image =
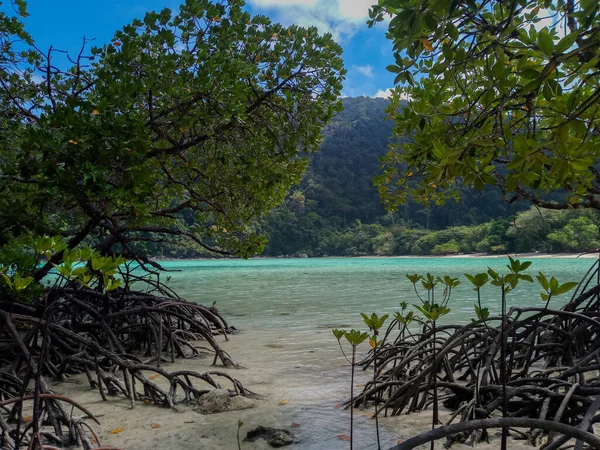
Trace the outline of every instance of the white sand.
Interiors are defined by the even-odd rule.
[[[222,342],[224,347],[244,369],[216,369],[229,373],[243,382],[244,386],[264,396],[252,409],[203,416],[186,406],[177,406],[178,411],[156,407],[138,402],[132,411],[129,400],[115,397],[104,403],[97,392],[89,389],[85,377],[76,377],[69,383],[55,384],[55,391],[68,395],[87,406],[101,421],[101,426],[94,425],[103,445],[125,449],[177,449],[188,450],[237,449],[236,433],[238,419],[244,422],[241,434],[242,439],[250,429],[260,425],[291,429],[300,441],[288,448],[320,450],[348,449],[350,445],[336,436],[349,434],[349,412],[334,406],[348,397],[349,368],[342,358],[328,356],[324,361],[319,354],[333,355],[331,346],[336,344],[328,329],[307,333],[311,339],[286,339],[279,336],[275,330],[254,331],[232,336],[229,342]],[[381,419],[382,448],[387,449],[399,440],[406,439],[429,428],[431,411],[421,413]],[[366,411],[355,411],[355,450],[376,448],[374,420],[364,417],[371,415]],[[199,371],[215,370],[210,365],[212,357],[200,359],[184,360],[163,367],[168,370],[187,369]],[[242,441],[242,450],[270,448],[263,439],[252,443]],[[517,450],[533,449],[522,442],[512,442],[509,448]],[[356,381],[357,391],[369,375],[358,372]],[[486,450],[498,449],[498,440],[477,447]],[[318,352],[319,345],[327,347],[324,352]],[[464,449],[471,447],[457,445],[451,448]],[[116,434],[109,432],[120,428],[124,430]],[[225,380],[222,387],[232,387]],[[435,447],[443,449],[442,440]],[[301,426],[293,428],[292,421]]]

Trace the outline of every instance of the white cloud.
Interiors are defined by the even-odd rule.
[[[352,19],[366,19],[368,16],[368,12],[370,8],[373,4],[377,4],[377,1],[373,0],[339,0],[339,4],[340,12],[343,16]]]
[[[373,72],[373,68],[371,65],[367,65],[363,66],[353,65],[352,68],[353,69],[359,72],[366,77],[371,78],[374,76]]]
[[[273,19],[286,25],[295,24],[306,27],[316,26],[321,33],[331,33],[336,41],[342,42],[350,38],[359,30],[366,27],[366,22],[370,6],[378,2],[374,0],[248,0],[249,4],[259,13],[268,13]]]
[[[46,81],[46,77],[41,75],[35,74],[34,73],[31,77],[31,80],[35,83],[42,83]]]
[[[412,100],[412,97],[407,93],[401,90],[400,91],[396,90],[395,94],[391,89],[386,89],[384,90],[378,90],[374,97],[377,98],[389,98],[393,95],[400,96],[398,97],[402,100],[408,101]]]
[[[375,95],[376,98],[388,98],[392,95],[392,91],[391,89],[388,89],[384,90],[379,90]]]

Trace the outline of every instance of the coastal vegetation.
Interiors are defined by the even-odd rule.
[[[244,11],[242,1],[187,0],[176,14],[169,9],[149,13],[116,32],[110,44],[92,48],[84,38],[81,51],[62,67],[57,49],[39,50],[18,18],[27,14],[25,1],[16,0],[14,13],[0,12],[0,125],[2,129],[0,160],[0,447],[10,449],[77,445],[88,450],[100,444],[82,418],[73,418],[64,401],[93,418],[84,406],[51,392],[46,377],[61,379],[80,372],[103,399],[108,394],[123,394],[133,404],[139,400],[165,407],[199,398],[221,378],[239,395],[252,395],[239,382],[223,372],[197,373],[185,370],[171,373],[161,367],[162,362],[201,353],[193,342],[199,340],[207,344],[216,364],[236,365],[230,355],[221,349],[215,337],[234,331],[215,308],[185,301],[166,285],[161,265],[151,260],[142,244],[183,245],[186,241],[211,252],[246,257],[262,251],[265,240],[250,229],[251,222],[279,203],[306,167],[306,159],[298,156],[300,145],[307,154],[318,148],[322,127],[340,107],[339,94],[343,72],[340,48],[329,35],[320,35],[315,28],[285,27]],[[167,390],[151,380],[160,375],[170,382]],[[25,402],[33,406],[25,417]]]
[[[522,200],[553,211],[599,210],[600,178],[598,174],[598,69],[600,58],[599,10],[597,2],[585,1],[444,2],[383,0],[370,11],[370,26],[389,18],[388,35],[393,42],[395,62],[388,67],[402,86],[395,90],[389,112],[395,121],[396,142],[383,160],[383,171],[376,179],[384,203],[393,210],[410,200],[439,204],[461,197],[459,182],[480,191],[495,188],[508,203]],[[540,272],[536,277],[543,306],[507,308],[507,297],[522,283],[535,281],[526,271],[532,264],[509,258],[508,272],[488,271],[465,275],[478,294],[472,323],[436,325],[436,319],[449,312],[450,295],[458,280],[446,277],[407,275],[421,304],[414,305],[421,317],[409,316],[421,326],[410,330],[405,305],[388,327],[389,344],[374,351],[362,364],[383,368],[360,395],[349,400],[348,407],[373,404],[377,414],[398,414],[432,408],[432,430],[402,442],[393,450],[407,450],[440,439],[473,443],[488,439],[488,428],[501,428],[501,450],[509,448],[508,435],[518,433],[532,444],[548,450],[562,448],[572,438],[576,449],[600,446],[592,425],[599,420],[600,392],[597,368],[592,364],[598,353],[599,259],[580,283],[559,281]],[[596,247],[598,232],[590,216],[568,217],[562,229],[545,235],[553,244],[566,246],[576,233],[584,237],[586,227],[591,224],[588,244]],[[491,316],[481,295],[481,288],[489,283],[498,289],[501,315]],[[453,413],[445,425],[438,428],[438,404],[440,399]],[[575,293],[563,307],[550,308],[550,301],[576,287]],[[509,431],[509,427],[529,429],[525,432]],[[407,105],[400,98],[411,98]]]
[[[388,70],[397,76],[391,100],[339,98],[345,73],[339,44],[315,28],[285,27],[245,11],[243,0],[187,0],[176,14],[169,9],[149,13],[116,32],[110,43],[94,48],[84,39],[80,52],[61,63],[56,49],[39,50],[19,19],[28,13],[24,0],[14,0],[15,13],[0,12],[0,128],[0,446],[9,450],[75,446],[90,450],[102,444],[86,422],[70,413],[68,405],[96,421],[86,406],[52,392],[47,381],[80,373],[103,400],[112,394],[165,407],[196,401],[224,380],[234,395],[253,396],[253,392],[225,371],[167,371],[161,364],[209,351],[214,365],[237,365],[216,339],[236,331],[215,307],[187,301],[169,287],[165,269],[152,257],[216,255],[241,258],[257,255],[441,255],[461,253],[596,251],[600,245],[600,173],[598,169],[599,127],[600,9],[596,0],[484,0],[480,1],[382,0],[370,10],[370,26],[385,21],[395,50]],[[501,428],[501,449],[508,448],[509,427],[530,429],[521,435],[534,445],[557,450],[573,437],[577,448],[600,445],[592,426],[600,420],[599,348],[600,259],[579,284],[538,273],[540,307],[508,307],[507,298],[524,283],[534,283],[529,261],[508,258],[507,270],[464,274],[478,295],[470,322],[450,325],[440,320],[451,312],[452,293],[462,280],[442,274],[408,274],[416,299],[412,309],[404,302],[394,315],[362,314],[367,330],[333,331],[341,348],[344,337],[351,347],[350,444],[352,449],[354,407],[374,407],[377,448],[380,444],[379,417],[432,409],[432,429],[395,447],[404,450],[448,436],[451,443],[485,441],[488,428]],[[373,375],[360,394],[354,395],[354,375],[359,366]],[[357,361],[357,347],[367,340],[372,348],[365,360]],[[570,301],[560,308],[549,303],[576,287]],[[440,403],[453,411],[447,425],[440,428]],[[482,296],[483,286],[495,286],[497,297]],[[500,314],[490,314],[491,301],[500,304]],[[168,389],[153,381],[158,375],[167,380]],[[243,421],[237,422],[238,449]]]

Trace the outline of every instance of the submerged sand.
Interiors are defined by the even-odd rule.
[[[241,380],[245,387],[261,395],[254,408],[209,415],[198,414],[189,406],[180,405],[175,409],[160,408],[137,401],[132,410],[129,400],[119,397],[111,397],[104,403],[96,390],[90,390],[85,377],[75,377],[69,382],[54,385],[56,392],[66,394],[87,406],[102,424],[93,426],[104,446],[125,449],[173,449],[234,450],[238,448],[236,435],[238,420],[242,420],[241,439],[251,429],[259,425],[288,429],[294,433],[298,442],[287,448],[313,450],[349,449],[349,443],[337,437],[349,434],[349,412],[336,406],[349,396],[349,366],[336,350],[336,343],[328,330],[307,330],[305,336],[282,336],[278,330],[249,331],[230,337],[229,341],[222,340],[221,344],[243,368],[216,368]],[[380,419],[382,447],[384,449],[430,428],[431,411],[421,413]],[[355,410],[355,449],[376,449],[375,424],[368,411]],[[167,370],[185,369],[199,371],[216,370],[211,366],[212,356],[179,361],[163,366]],[[241,442],[241,448],[246,450],[270,448],[264,440],[253,442]],[[487,450],[500,448],[493,430],[494,441],[477,447]],[[523,442],[511,442],[510,448],[517,450],[532,449]],[[360,371],[357,376],[357,392],[369,375]],[[466,449],[471,447],[456,445],[454,449]],[[224,379],[222,387],[232,387]],[[435,448],[443,449],[443,440]]]

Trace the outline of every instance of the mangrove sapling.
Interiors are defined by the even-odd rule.
[[[344,330],[334,329],[332,331],[337,340],[343,355],[346,360],[350,363],[351,367],[350,412],[350,450],[353,450],[353,421],[354,399],[354,395],[353,391],[354,387],[354,378],[356,362],[356,348],[369,337],[367,333],[352,329],[348,331]],[[352,353],[351,360],[349,360],[345,353],[341,344],[341,338],[344,337],[350,344],[352,348]]]
[[[408,306],[407,302],[401,302],[401,311],[395,311],[393,320],[389,324],[383,338],[376,341],[376,347],[381,350],[385,345],[388,338],[397,325],[398,327],[398,336],[395,338],[393,343],[388,343],[387,348],[393,349],[395,345],[405,340],[407,335],[414,339],[414,337],[410,331],[409,326],[414,320],[419,320],[412,311],[404,312],[407,310]],[[375,368],[377,361],[379,355],[375,353],[375,348],[373,351],[374,373],[378,374]],[[359,363],[364,366],[364,370],[368,369],[369,361],[368,359]],[[388,413],[388,408],[386,405],[384,412],[384,416],[387,417]],[[377,376],[375,376],[373,382],[375,388],[376,388]],[[394,358],[392,370],[396,367],[396,361]],[[389,394],[392,393],[393,386],[389,386]],[[376,421],[376,426],[378,425],[378,421]]]
[[[241,450],[240,431],[244,424],[245,423],[241,420],[238,420],[237,427],[237,440],[238,450]]]
[[[540,294],[542,301],[544,301],[544,309],[547,310],[551,299],[555,296],[563,294],[576,287],[579,284],[575,282],[567,282],[560,285],[556,278],[552,276],[549,280],[544,273],[540,272],[536,276],[536,278],[543,290]],[[533,345],[530,352],[528,352],[524,366],[523,372],[526,373],[530,366],[532,354]],[[542,331],[540,335],[540,339],[544,339],[544,337],[549,331],[549,326],[552,324],[548,324],[545,330]],[[539,323],[540,316],[537,316],[534,326],[537,330]]]
[[[476,324],[480,322],[484,323],[486,326],[486,320],[489,316],[489,310],[487,307],[483,308],[481,301],[481,288],[487,284],[489,280],[489,274],[484,272],[474,275],[464,274],[467,279],[472,283],[477,294],[477,304],[474,305],[477,319],[472,319],[473,323]]]
[[[360,313],[366,325],[373,334],[369,341],[373,351],[373,380],[374,388],[376,388],[378,370],[377,372],[377,351],[379,344],[378,338],[379,330],[383,325],[389,316],[387,314],[379,318],[374,312],[370,317],[363,313]],[[378,397],[375,397],[375,411],[374,413],[376,426],[377,446],[378,450],[381,450],[379,429],[378,412]]]
[[[469,274],[464,274],[474,287],[473,288],[477,294],[477,302],[474,306],[477,319],[472,319],[472,324],[477,325],[482,322],[485,328],[489,327],[486,321],[489,316],[489,308],[482,306],[481,297],[481,288],[487,284],[489,280],[489,275],[485,272],[473,275]],[[477,364],[477,368],[475,382],[475,389],[473,406],[470,411],[466,411],[466,415],[471,417],[472,419],[476,419],[475,412],[481,405],[481,397],[480,393],[481,379],[481,373],[482,365],[480,360]],[[472,442],[479,442],[484,439],[487,439],[487,430],[483,430],[476,436],[474,431],[472,437]],[[477,361],[478,356],[475,352],[475,360]]]
[[[511,273],[504,275],[500,275],[492,269],[488,267],[488,273],[492,279],[491,284],[501,288],[501,315],[502,321],[500,333],[500,380],[502,387],[502,410],[503,418],[508,417],[507,386],[508,379],[510,376],[510,370],[507,371],[508,362],[507,357],[506,320],[507,317],[506,296],[509,292],[515,289],[520,280],[533,282],[531,275],[521,273],[531,265],[531,261],[526,261],[522,263],[508,256],[510,264],[507,267]],[[507,450],[508,427],[502,427],[501,450]]]
[[[431,376],[433,392],[433,397],[432,430],[440,423],[439,418],[438,392],[437,385],[438,364],[437,361],[437,328],[436,323],[438,319],[450,312],[450,308],[447,306],[451,296],[452,288],[457,286],[461,283],[458,279],[447,276],[434,278],[429,272],[425,277],[414,275],[407,275],[407,278],[412,282],[415,292],[418,292],[415,286],[419,280],[427,293],[427,302],[420,297],[422,305],[414,305],[423,315],[427,322],[431,324],[433,344],[432,349],[432,365]],[[435,302],[435,287],[440,283],[444,285],[444,289],[442,295],[442,300],[439,304]],[[434,443],[432,441],[431,446],[431,450],[433,450]]]

